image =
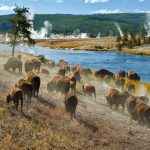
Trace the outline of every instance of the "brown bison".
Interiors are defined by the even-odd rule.
[[[42,73],[48,76],[49,75],[49,71],[47,69],[43,68],[41,69],[41,73]]]
[[[75,112],[78,102],[78,100],[74,93],[75,92],[69,91],[65,97],[65,101],[64,102],[66,108],[66,112],[67,111],[71,113],[71,120],[74,116],[75,119],[76,115],[75,117]]]
[[[60,75],[65,76],[66,70],[62,68],[59,69],[57,74]]]
[[[20,100],[21,110],[22,113],[23,109],[23,95],[22,90],[16,87],[14,87],[11,91],[6,97],[7,104],[8,103],[11,101],[13,101],[15,109],[18,110],[19,102]]]
[[[129,115],[130,113],[131,119],[132,120],[133,119],[134,120],[138,120],[138,116],[137,112],[136,108],[137,110],[136,105],[139,103],[143,103],[147,104],[149,100],[149,99],[146,95],[144,96],[140,96],[140,97],[133,95],[132,95],[127,99],[126,104],[126,105]]]
[[[75,70],[74,75],[76,79],[76,81],[80,82],[81,80],[81,76],[80,71],[76,71]]]
[[[140,76],[136,73],[132,71],[128,71],[127,76],[130,80],[133,80],[140,81]]]
[[[123,90],[125,83],[125,79],[119,75],[114,74],[113,77],[115,84],[117,87],[117,88],[121,88]]]
[[[60,67],[67,66],[68,66],[68,62],[67,62],[64,60],[59,60],[58,66],[59,65]]]
[[[70,66],[63,66],[62,68],[64,69],[67,74],[67,72],[70,73]]]
[[[82,75],[86,77],[93,74],[92,73],[92,72],[90,68],[83,68],[82,71]]]
[[[27,60],[24,65],[25,69],[25,71],[26,73],[33,70],[38,71],[40,71],[41,63],[41,61],[37,59],[33,58],[34,59]]]
[[[95,72],[95,76],[100,78],[103,79],[106,75],[110,77],[112,80],[113,76],[113,73],[105,69],[100,69],[100,70]]]
[[[94,95],[95,99],[96,102],[96,91],[94,86],[90,83],[84,83],[84,85],[82,87],[83,91],[85,95],[91,96],[91,100],[92,98],[92,93]]]
[[[50,60],[46,63],[47,65],[50,69],[56,68],[55,67],[55,62],[51,60]]]
[[[126,74],[125,70],[121,69],[119,72],[119,74],[121,77],[125,78]]]
[[[115,89],[110,89],[108,96],[106,98],[107,102],[110,107],[110,110],[114,104],[115,105],[117,110],[118,108],[118,106],[121,105],[122,106],[122,110],[124,113],[125,105],[127,98],[131,95],[129,93],[125,91],[126,92],[120,92],[119,90]]]
[[[28,73],[27,76],[27,81],[31,82],[31,83],[33,87],[33,95],[34,97],[38,97],[40,86],[41,82],[40,77],[34,72],[32,71]]]
[[[83,67],[79,65],[74,65],[71,69],[72,72],[78,71],[82,72]]]
[[[127,110],[130,115],[131,119],[131,121],[134,120],[138,120],[137,111],[136,113],[135,108],[138,102],[137,99],[139,98],[136,96],[132,95],[127,99],[126,104]]]
[[[135,91],[135,85],[133,83],[129,82],[127,85],[127,88],[129,92],[134,93]]]
[[[70,89],[75,92],[76,86],[76,79],[74,75],[72,74],[67,74],[66,77],[66,79],[70,81]]]
[[[150,123],[150,106],[146,105],[148,104],[142,103],[138,103],[136,106],[136,111],[138,116],[138,120],[140,124],[145,125],[149,127]]]
[[[4,63],[4,69],[8,71],[10,70],[8,69],[12,69],[13,71],[14,72],[17,68],[19,71],[19,73],[22,73],[22,61],[15,57],[10,57],[7,61],[5,65]]]
[[[63,94],[67,94],[70,88],[70,81],[66,79],[67,78],[61,75],[56,75],[47,85],[47,90],[50,92],[56,91],[57,92],[61,92]]]
[[[104,77],[104,82],[108,84],[109,84],[112,78],[110,76],[106,75]]]
[[[31,101],[33,89],[33,87],[31,83],[24,79],[20,79],[16,85],[15,86],[21,89],[23,93],[24,97],[25,100],[25,96],[27,100],[27,104],[28,106]]]

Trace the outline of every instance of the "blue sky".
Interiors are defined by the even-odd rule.
[[[12,11],[16,3],[19,6],[25,6],[31,8],[34,13],[43,14],[53,14],[57,13],[66,14],[82,14],[101,13],[113,13],[132,12],[143,12],[150,11],[150,0],[0,0],[0,15],[13,13],[12,12],[14,11]]]

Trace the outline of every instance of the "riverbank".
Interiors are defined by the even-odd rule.
[[[36,44],[43,47],[47,47],[55,49],[55,48],[64,49],[84,50],[89,51],[103,51],[114,52],[128,54],[137,55],[141,55],[150,56],[150,45],[146,45],[138,47],[132,49],[124,48],[120,51],[117,50],[116,45],[116,38],[99,38],[93,39],[95,38],[90,38],[88,39],[61,39],[51,40],[46,39],[38,40],[37,38],[36,43]]]
[[[68,49],[77,50],[94,51],[102,51],[113,52],[126,54],[137,55],[141,55],[150,56],[150,45],[144,45],[133,48],[134,49],[123,48],[121,51],[117,50],[116,45],[117,45],[115,37],[103,37],[99,38],[95,38],[79,39],[37,39],[35,40],[37,45],[43,47],[47,47],[53,49]],[[0,43],[6,43],[3,41],[5,40],[1,38],[0,41]]]

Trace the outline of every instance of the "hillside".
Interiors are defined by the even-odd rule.
[[[39,98],[32,98],[28,111],[25,103],[23,109],[23,115],[20,111],[20,107],[17,113],[12,107],[13,105],[12,103],[7,107],[5,97],[9,90],[19,79],[24,78],[26,75],[23,67],[23,74],[14,73],[10,71],[10,72],[4,70],[3,65],[11,54],[10,52],[0,52],[0,121],[0,149],[9,150],[20,150],[24,149],[43,150],[53,149],[60,150],[64,149],[69,150],[74,150],[78,149],[82,150],[86,149],[87,150],[99,150],[103,149],[108,150],[123,150],[127,149],[134,150],[140,149],[141,150],[149,150],[149,138],[150,134],[149,130],[139,125],[134,121],[131,122],[127,111],[123,114],[120,109],[117,111],[110,110],[104,96],[108,92],[109,86],[101,82],[94,77],[84,78],[81,79],[81,83],[77,83],[77,95],[79,102],[77,107],[76,114],[77,118],[72,120],[70,119],[70,115],[65,112],[63,101],[64,97],[59,93],[51,93],[47,92],[46,87],[47,83],[51,80],[58,70],[57,66],[54,70],[50,70],[50,75],[48,76],[42,73],[38,73],[41,79],[41,85],[40,89]],[[95,86],[97,90],[97,98],[96,102],[88,97],[83,95],[81,88],[82,83],[86,81],[91,82]],[[33,56],[26,54],[21,53],[23,64],[28,58],[34,57]],[[133,134],[128,133],[128,129],[129,127]],[[49,68],[45,65],[42,65],[42,68]],[[21,54],[19,52],[15,55]]]
[[[105,14],[85,15],[79,15],[59,14],[36,14],[34,20],[34,26],[35,30],[39,30],[42,27],[45,20],[51,22],[53,27],[52,30],[53,33],[60,33],[69,34],[78,29],[83,33],[89,33],[96,34],[101,33],[101,36],[114,35],[118,34],[117,28],[116,28],[114,23],[116,22],[120,25],[123,30],[127,30],[125,29],[131,30],[131,28],[134,32],[138,32],[140,27],[146,20],[146,14],[142,14],[142,13],[139,14],[135,13],[137,14],[132,13],[132,14],[125,13],[123,14]],[[11,26],[8,21],[11,15],[2,15],[4,16],[0,16],[0,32],[7,32],[11,27]]]

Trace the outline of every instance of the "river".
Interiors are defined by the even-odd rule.
[[[45,56],[46,58],[54,60],[56,62],[57,62],[61,59],[68,61],[71,66],[75,64],[79,64],[85,67],[92,68],[90,69],[97,70],[103,68],[107,69],[115,73],[119,73],[118,72],[121,68],[127,70],[125,71],[132,70],[136,72],[140,75],[141,79],[141,81],[146,82],[150,82],[150,56],[146,56],[134,55],[123,54],[112,52],[108,52],[88,51],[81,51],[73,50],[53,49],[36,46],[32,47],[29,47],[25,45],[20,45],[16,47],[16,50],[19,51],[32,54],[35,55],[39,55],[41,54]],[[0,44],[0,50],[11,50],[11,47],[7,45]]]

